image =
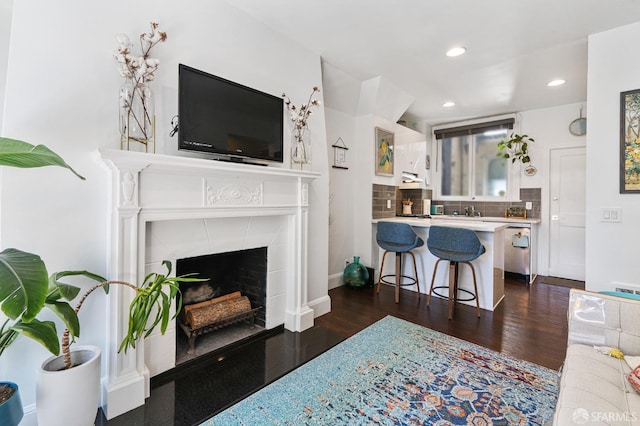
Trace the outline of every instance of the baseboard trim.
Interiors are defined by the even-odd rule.
[[[314,318],[315,318],[330,312],[331,310],[331,299],[328,295],[324,296],[309,302],[307,304],[314,312]]]
[[[334,288],[336,288],[343,285],[342,281],[343,273],[342,272],[328,276],[328,289],[330,290]]]

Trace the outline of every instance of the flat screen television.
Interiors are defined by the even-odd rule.
[[[283,122],[284,114],[283,99],[204,72],[179,63],[179,88],[178,149],[215,154],[214,158],[241,161],[248,159],[256,159],[283,162]]]

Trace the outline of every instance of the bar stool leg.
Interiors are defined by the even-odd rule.
[[[396,252],[396,260],[395,271],[396,275],[395,296],[395,303],[399,303],[400,290],[400,286],[402,275],[402,253],[398,252]]]
[[[438,258],[434,266],[434,271],[432,277],[430,288],[427,301],[427,306],[429,306],[434,286],[435,279],[436,277],[438,265],[443,259]]]
[[[477,282],[476,278],[475,269],[472,264],[473,263],[467,262],[468,264],[471,268],[473,278],[473,282],[475,294],[476,302],[477,313],[477,317],[480,318],[480,317],[479,296],[477,286]]]
[[[381,283],[381,282],[383,271],[384,264],[386,255],[387,255],[388,251],[385,250],[382,260],[379,273],[379,277],[377,285],[377,291],[375,291],[379,294]]]
[[[414,275],[418,291],[418,300],[421,297],[420,288],[418,276],[417,267],[415,256],[411,251],[407,252],[410,254],[413,260],[414,271]]]
[[[449,295],[448,302],[449,320],[453,319],[453,316],[457,286],[458,264],[457,262],[450,262],[449,269]]]

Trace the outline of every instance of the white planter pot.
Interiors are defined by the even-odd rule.
[[[93,346],[73,346],[71,354],[72,363],[77,366],[67,370],[62,370],[64,363],[61,355],[48,358],[42,365],[38,372],[36,394],[38,426],[85,426],[94,424],[100,397],[101,355],[100,348]]]

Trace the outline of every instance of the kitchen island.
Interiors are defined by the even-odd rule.
[[[374,282],[377,286],[380,263],[384,252],[375,241],[376,223],[383,221],[399,222],[411,225],[417,234],[425,241],[425,245],[412,250],[416,258],[421,293],[428,294],[434,268],[437,258],[430,253],[427,247],[428,232],[431,226],[442,226],[464,228],[474,230],[487,251],[472,263],[476,271],[479,303],[481,309],[493,311],[504,298],[504,231],[508,224],[504,222],[485,221],[479,218],[475,220],[462,220],[442,218],[433,219],[425,218],[402,218],[373,219],[373,260],[376,271]],[[459,288],[472,291],[473,285],[471,270],[467,265],[460,265]],[[448,285],[448,275],[449,269],[444,261],[438,269],[434,286]],[[403,275],[413,276],[412,262],[408,261],[404,258]],[[384,274],[394,274],[395,262],[385,262]],[[475,300],[461,303],[475,306]],[[409,286],[405,289],[416,290],[416,286]]]

